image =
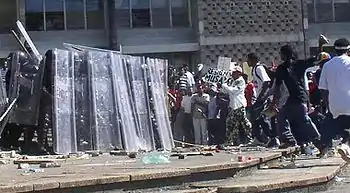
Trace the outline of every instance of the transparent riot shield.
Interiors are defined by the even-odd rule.
[[[149,101],[148,90],[146,65],[143,57],[124,56],[127,62],[127,64],[129,75],[130,85],[131,89],[130,89],[132,97],[133,102],[132,106],[135,112],[136,125],[137,135],[139,136],[140,140],[141,149],[148,151],[155,150],[155,144],[150,113]]]
[[[92,110],[90,102],[90,91],[91,91],[90,87],[91,85],[89,79],[89,71],[88,58],[86,54],[82,52],[73,51],[74,55],[74,83],[75,115],[76,119],[75,120],[76,133],[77,137],[77,142],[76,140],[78,151],[82,151],[93,150],[94,146],[93,132],[91,126],[92,122],[91,117]]]
[[[30,54],[32,54],[36,61],[34,61],[38,63],[42,60],[42,56],[37,49],[29,36],[23,25],[20,21],[17,21],[16,23],[18,30],[21,35],[25,40],[25,45]]]
[[[118,118],[118,112],[119,104],[116,102],[115,97],[116,94],[114,85],[116,84],[115,80],[113,76],[113,60],[110,53],[106,52],[86,51],[87,56],[88,54],[89,70],[89,76],[91,84],[91,90],[92,120],[92,125],[94,133],[94,139],[95,149],[103,151],[111,150],[117,148],[122,150],[122,143],[119,123]],[[117,87],[121,87],[123,85],[117,85]]]
[[[166,85],[164,82],[164,75],[161,70],[165,66],[167,61],[159,59],[155,59],[147,58],[147,64],[149,75],[151,88],[156,121],[157,123],[157,129],[161,144],[164,150],[171,150],[174,146],[172,132],[170,124],[169,115],[167,109],[165,93],[165,89]]]
[[[10,88],[14,89],[8,92],[10,93],[9,98],[12,99],[18,92],[18,100],[16,106],[10,119],[10,122],[22,125],[37,125],[38,121],[38,115],[40,99],[41,95],[44,67],[43,62],[37,63],[28,57],[26,53],[20,52],[16,52],[14,58],[14,59],[18,64],[11,63],[14,65],[19,65],[19,70],[16,75],[16,79],[11,79],[12,82]],[[20,88],[15,88],[18,84]]]
[[[75,122],[76,118],[75,116],[74,75],[74,53],[64,50],[56,49],[53,64],[53,97],[53,133],[54,137],[53,144],[54,150],[56,153],[65,154],[75,152],[77,152],[77,142]]]
[[[136,129],[137,129],[135,117],[133,115],[132,100],[128,90],[130,90],[128,77],[127,72],[127,61],[125,57],[119,54],[110,52],[110,54],[112,61],[112,66],[113,84],[115,92],[115,99],[117,102],[119,113],[121,128],[123,135],[124,149],[128,152],[135,152],[139,150],[141,146],[139,137],[137,135]]]

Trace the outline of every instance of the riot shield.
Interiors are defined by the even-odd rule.
[[[135,114],[137,135],[139,136],[140,140],[141,149],[147,151],[155,150],[155,146],[154,135],[152,125],[150,109],[149,102],[148,90],[147,73],[145,66],[145,62],[143,57],[125,56],[127,64],[129,75],[128,80],[129,78],[130,88],[133,104],[132,106]]]
[[[173,138],[170,123],[169,117],[166,104],[165,90],[166,84],[164,74],[164,69],[167,64],[167,61],[159,59],[155,59],[147,58],[147,64],[149,75],[153,101],[155,117],[156,118],[158,135],[162,146],[164,150],[171,150],[174,146]]]
[[[76,134],[75,119],[76,121],[75,113],[74,84],[74,53],[64,50],[55,49],[55,55],[53,63],[53,91],[53,115],[52,119],[53,129],[53,134],[54,138],[53,143],[54,152],[59,153],[65,154],[73,152],[77,152],[77,139]]]
[[[37,63],[41,62],[42,58],[41,54],[39,52],[32,41],[25,29],[21,22],[19,21],[16,22],[16,23],[18,30],[20,34],[25,40],[25,41],[24,45],[28,47],[29,48],[27,48],[30,53],[31,55],[32,53],[32,57],[35,58],[36,61],[33,61]]]
[[[28,58],[26,54],[22,52],[16,52],[13,59],[11,70],[12,75],[11,75],[9,91],[9,99],[11,100],[18,95],[18,100],[16,106],[10,119],[10,123],[14,123],[22,125],[37,125],[38,121],[38,112],[41,94],[42,83],[44,68],[44,66],[42,62],[38,64],[29,58]]]
[[[140,140],[137,135],[136,128],[137,128],[136,123],[135,117],[133,115],[132,100],[128,90],[130,90],[129,82],[127,72],[127,60],[122,55],[115,53],[109,52],[112,60],[112,67],[113,85],[115,92],[115,99],[117,103],[120,118],[121,128],[123,135],[124,149],[128,152],[137,152],[141,147]]]
[[[86,54],[82,52],[74,52],[74,63],[72,67],[74,68],[74,84],[75,114],[76,120],[75,118],[77,140],[76,143],[77,143],[78,151],[85,151],[94,149],[94,144],[93,133],[91,125],[92,124],[91,117],[92,109],[90,103],[90,88],[89,73],[88,60]]]
[[[116,149],[122,149],[122,143],[119,123],[118,118],[118,109],[119,105],[115,99],[116,92],[114,86],[115,82],[113,75],[112,61],[111,54],[107,52],[85,51],[89,58],[87,58],[89,69],[89,76],[91,84],[91,91],[92,119],[92,125],[94,133],[94,139],[95,149],[105,151]],[[120,87],[123,85],[117,85]]]

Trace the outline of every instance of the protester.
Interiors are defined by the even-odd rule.
[[[189,81],[188,77],[186,73],[186,69],[185,68],[181,68],[180,71],[180,76],[178,82],[178,87],[180,91],[186,91],[188,87],[191,87],[191,85]]]
[[[331,114],[333,119],[330,119],[332,127],[331,129],[329,128],[322,129],[322,131],[327,131],[322,138],[327,144],[327,145],[331,143],[332,138],[336,135],[341,135],[343,138],[343,143],[338,150],[339,153],[344,160],[348,162],[350,161],[350,150],[349,146],[350,138],[349,139],[350,134],[348,129],[350,129],[350,62],[350,58],[348,54],[350,50],[350,42],[346,39],[342,38],[335,41],[334,45],[337,56],[332,59],[328,62],[324,64],[321,74],[320,78],[319,87],[323,93],[324,99],[328,105]]]
[[[250,53],[247,58],[248,64],[252,69],[252,73],[253,81],[257,90],[257,97],[256,102],[250,111],[254,111],[255,116],[252,116],[251,120],[253,124],[252,132],[253,130],[254,143],[260,145],[267,145],[271,147],[275,147],[280,145],[279,139],[274,134],[272,137],[271,130],[272,132],[271,124],[269,118],[262,113],[266,105],[268,97],[268,91],[272,84],[272,80],[267,72],[267,68],[260,62],[258,57],[255,53]],[[270,139],[267,138],[269,135]]]
[[[229,112],[229,102],[230,100],[228,95],[220,92],[217,95],[217,101],[218,113],[218,117],[215,134],[216,144],[218,145],[222,145],[225,143],[226,137],[226,122]]]
[[[195,85],[195,82],[193,74],[189,71],[188,65],[184,65],[183,67],[183,71],[187,78],[187,87],[189,87],[193,89]]]
[[[184,95],[181,104],[181,108],[183,115],[182,120],[182,124],[181,124],[183,132],[183,140],[187,142],[193,142],[193,138],[194,138],[193,134],[193,130],[192,111],[192,105],[191,103],[193,94],[192,93],[192,89],[188,87],[186,95]]]
[[[256,99],[256,91],[255,86],[252,82],[248,82],[248,76],[247,74],[243,74],[242,76],[244,79],[246,84],[245,93],[245,97],[247,101],[247,107],[250,107],[255,103]]]
[[[210,101],[208,105],[208,128],[209,144],[212,145],[219,145],[218,142],[218,138],[216,129],[217,127],[218,120],[217,115],[218,115],[217,96],[217,89],[216,85],[212,85],[210,88],[210,90],[208,92],[210,97]]]
[[[230,110],[227,118],[226,123],[228,135],[228,140],[227,138],[229,144],[237,145],[249,143],[251,140],[251,124],[247,118],[245,109],[247,105],[247,101],[246,101],[244,93],[246,85],[244,80],[242,76],[242,68],[238,66],[233,66],[231,70],[232,72],[231,76],[234,80],[233,84],[229,85],[226,83],[217,85],[222,92],[228,94],[230,99],[229,106]]]
[[[195,143],[198,144],[206,145],[208,141],[207,120],[207,114],[208,104],[210,100],[210,99],[209,95],[203,92],[203,87],[202,85],[198,85],[197,89],[197,93],[192,96],[191,102],[193,118],[194,133],[195,139]]]
[[[307,60],[297,60],[297,54],[290,45],[284,45],[280,50],[280,55],[283,62],[276,70],[276,84],[273,102],[270,108],[275,109],[277,108],[276,103],[280,96],[280,88],[283,82],[288,90],[289,95],[286,103],[280,111],[278,115],[278,120],[279,130],[284,133],[284,137],[286,138],[286,143],[281,147],[296,146],[298,143],[303,145],[308,142],[320,138],[320,134],[308,115],[307,103],[308,101],[308,94],[305,87],[305,72],[307,68],[314,66],[315,56]]]

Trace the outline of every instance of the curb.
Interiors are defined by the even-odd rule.
[[[146,171],[141,173],[121,174],[116,174],[116,176],[110,175],[111,176],[91,177],[83,176],[79,179],[69,179],[58,182],[42,180],[9,186],[0,185],[0,192],[3,193],[26,192],[58,192],[71,189],[78,189],[99,186],[105,186],[123,184],[130,184],[142,182],[147,184],[149,181],[156,180],[171,180],[175,178],[190,178],[195,175],[205,176],[205,175],[218,172],[231,171],[240,171],[249,168],[254,168],[267,162],[275,160],[281,157],[283,153],[292,153],[294,150],[284,150],[286,151],[273,152],[269,155],[244,162],[230,162],[218,164],[214,164],[181,168],[178,168],[170,170],[154,172],[155,171]],[[200,192],[206,191],[202,189],[198,191]],[[214,192],[211,188],[209,192]],[[197,192],[195,190],[188,192]]]
[[[258,185],[242,186],[243,185],[217,187],[217,193],[238,193],[238,192],[242,193],[263,192],[274,192],[280,190],[296,190],[301,189],[306,187],[322,185],[327,183],[333,180],[336,175],[339,174],[344,167],[348,165],[344,161],[342,164],[338,166],[335,170],[326,175],[307,178],[308,179],[297,179],[293,181],[286,181],[274,183]]]

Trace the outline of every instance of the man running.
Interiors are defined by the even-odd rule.
[[[350,151],[349,144],[350,140],[349,136],[350,136],[348,129],[350,129],[350,62],[350,58],[348,55],[350,48],[350,43],[347,39],[343,38],[335,41],[334,45],[337,56],[332,59],[328,62],[324,64],[321,74],[319,85],[319,87],[322,91],[324,95],[324,99],[328,105],[329,110],[333,117],[334,118],[331,130],[333,130],[333,136],[331,134],[328,139],[331,140],[336,135],[342,135],[344,144],[341,145],[338,151],[341,156],[345,161],[350,162]]]

